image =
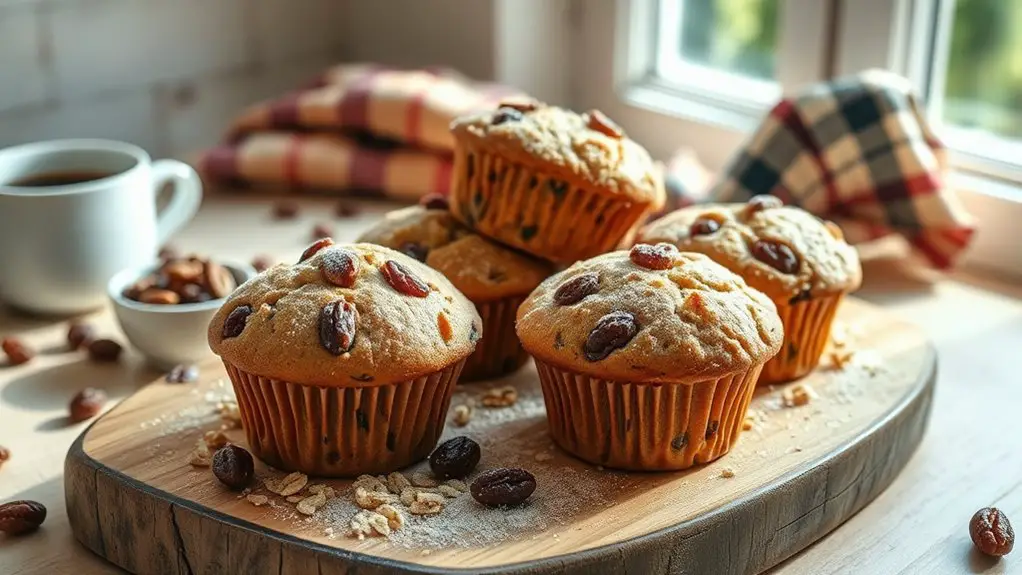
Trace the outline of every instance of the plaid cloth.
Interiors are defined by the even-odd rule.
[[[776,105],[708,194],[711,201],[744,201],[757,194],[771,194],[839,224],[849,242],[860,243],[896,233],[906,238],[916,251],[937,268],[949,268],[969,243],[975,230],[971,217],[959,206],[953,191],[944,186],[947,163],[945,149],[930,128],[907,81],[885,71],[872,71],[814,86]]]
[[[502,98],[522,95],[502,85],[473,82],[450,69],[395,70],[367,64],[337,65],[304,88],[272,101],[257,104],[242,112],[231,126],[224,144],[202,154],[198,167],[208,181],[239,187],[258,184],[343,192],[367,192],[392,198],[413,200],[428,193],[446,193],[449,185],[454,142],[448,126],[459,115],[496,106]]]

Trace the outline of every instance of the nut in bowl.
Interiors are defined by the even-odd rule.
[[[192,257],[166,261],[139,268],[129,268],[118,273],[108,282],[108,294],[119,323],[130,343],[143,354],[152,366],[165,370],[177,364],[192,363],[212,356],[205,338],[208,324],[229,293],[256,274],[255,270],[247,264],[217,263]],[[167,277],[190,266],[196,269],[196,281],[190,282]],[[203,279],[208,274],[213,280],[208,282]]]

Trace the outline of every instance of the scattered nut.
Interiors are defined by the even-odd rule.
[[[449,479],[443,483],[445,485],[455,489],[462,493],[469,493],[469,486],[465,482],[458,479]]]
[[[374,476],[364,474],[359,476],[353,484],[353,488],[364,487],[367,491],[388,492],[389,490],[387,483]]]
[[[8,361],[10,365],[19,365],[29,362],[35,355],[34,350],[29,347],[21,340],[15,337],[7,337],[0,341],[0,346],[8,357]]]
[[[242,447],[233,444],[229,444],[222,447],[215,452],[212,459],[212,472],[226,486],[235,490],[241,490],[251,482],[254,476],[254,461],[252,455]]]
[[[301,501],[307,497],[306,495],[294,495],[286,498],[287,503],[297,503]]]
[[[463,427],[468,424],[471,418],[471,409],[468,405],[460,404],[453,408],[453,423],[459,427]]]
[[[321,492],[305,498],[297,503],[296,510],[305,515],[312,515],[321,507],[326,504],[326,496]]]
[[[509,386],[499,388],[491,389],[484,394],[481,400],[482,404],[487,407],[507,407],[516,404],[518,394],[516,388]]]
[[[332,499],[336,496],[335,490],[331,487],[323,484],[315,484],[307,487],[307,493],[314,494],[323,493],[327,500]]]
[[[203,436],[203,440],[207,448],[214,451],[223,447],[227,444],[229,440],[223,432],[218,430],[212,430],[206,432]]]
[[[444,497],[439,494],[419,491],[415,496],[415,500],[408,506],[410,513],[417,515],[432,515],[439,514],[443,509],[446,502]]]
[[[846,365],[850,363],[855,352],[844,350],[839,351],[833,351],[828,355],[832,365],[835,369],[844,369]]]
[[[200,437],[190,457],[189,464],[195,467],[210,467],[212,462],[212,454],[203,437]]]
[[[90,343],[88,347],[88,352],[90,359],[96,362],[109,363],[116,362],[119,358],[123,349],[119,343],[110,339],[99,339]]]
[[[455,498],[463,494],[462,492],[455,488],[445,484],[442,484],[437,487],[437,491],[442,495],[449,498]]]
[[[236,287],[236,281],[232,273],[224,267],[209,259],[193,255],[186,257],[176,257],[163,259],[158,269],[126,288],[122,293],[125,298],[150,304],[171,305],[202,302],[227,297]]]
[[[391,532],[389,522],[385,516],[375,512],[368,512],[368,517],[367,521],[374,531],[380,535],[385,536],[389,536]]]
[[[375,491],[369,491],[362,487],[356,487],[354,498],[355,503],[360,507],[364,509],[375,509],[383,504],[394,503],[398,501],[398,497],[394,494]]]
[[[803,406],[808,404],[817,397],[814,391],[810,385],[802,383],[796,383],[785,389],[782,393],[783,404],[787,407],[796,407]]]
[[[969,529],[971,539],[978,550],[987,555],[998,557],[1004,556],[1012,551],[1014,542],[1014,534],[1013,529],[1006,515],[1000,509],[987,507],[977,511],[970,520]]]
[[[507,506],[520,504],[530,497],[536,487],[535,477],[528,471],[518,468],[495,468],[487,471],[479,475],[473,482],[470,489],[473,497],[477,501],[487,506]]]
[[[735,475],[734,469],[727,467],[722,469],[721,468],[720,477],[725,478],[733,478]]]
[[[478,443],[466,436],[459,436],[446,441],[437,447],[429,457],[429,465],[434,475],[443,478],[462,478],[468,476],[479,463],[481,456],[481,449]],[[434,485],[420,485],[424,487],[433,487]]]
[[[0,505],[0,531],[10,536],[25,534],[36,530],[45,520],[47,513],[46,507],[37,501],[19,500]]]
[[[267,496],[259,494],[246,494],[246,500],[256,507],[260,506],[265,505],[269,502],[269,498]]]
[[[278,480],[266,480],[264,484],[267,490],[278,495],[285,496],[290,496],[296,494],[306,487],[308,480],[306,475],[299,472],[294,472],[277,481]]]
[[[231,427],[237,428],[241,428],[241,416],[239,407],[237,403],[233,401],[226,401],[226,400],[217,404],[216,409],[219,414],[221,419],[231,424]]]
[[[755,419],[752,415],[747,415],[743,420],[742,427],[743,431],[748,431],[754,428],[755,424]]]
[[[404,526],[405,519],[402,513],[395,507],[389,504],[385,504],[376,509],[377,513],[387,518],[389,528],[396,531]]]
[[[411,486],[410,482],[404,475],[399,472],[393,472],[386,476],[388,486],[390,493],[399,494],[406,488]]]
[[[423,471],[417,471],[412,474],[411,483],[415,487],[433,488],[439,486],[439,481]]]
[[[77,350],[86,347],[95,339],[95,329],[91,324],[75,321],[70,324],[67,335],[67,341],[70,350]]]
[[[76,423],[88,420],[96,416],[101,411],[107,400],[107,396],[105,392],[99,389],[91,388],[85,388],[73,397],[69,405],[69,418],[72,423]]]
[[[415,501],[416,495],[420,492],[419,488],[412,487],[408,487],[403,489],[399,496],[400,502],[407,507],[411,505]]]

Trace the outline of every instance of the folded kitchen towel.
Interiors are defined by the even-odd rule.
[[[448,124],[459,115],[496,106],[502,98],[522,95],[506,86],[472,81],[450,69],[400,70],[365,64],[345,64],[328,70],[309,86],[279,98],[251,106],[235,119],[223,144],[204,153],[198,162],[205,178],[213,182],[232,185],[263,184],[293,188],[342,192],[367,192],[409,201],[432,192],[446,193],[449,184],[453,143]]]
[[[669,195],[678,206],[695,201],[738,202],[759,194],[770,194],[839,224],[849,242],[859,243],[894,234],[904,236],[917,253],[937,269],[949,268],[970,242],[975,229],[971,216],[958,204],[954,191],[946,185],[947,160],[944,147],[933,133],[910,86],[905,79],[884,71],[871,71],[813,86],[800,94],[779,102],[704,196],[692,199],[688,190],[674,189]]]

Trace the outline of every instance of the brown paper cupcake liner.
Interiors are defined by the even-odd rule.
[[[831,326],[843,294],[833,296],[823,297],[788,305],[777,305],[777,310],[784,326],[784,341],[780,351],[764,367],[759,383],[765,385],[781,383],[802,377],[812,371],[818,364],[830,335]]]
[[[574,185],[519,163],[461,144],[455,151],[454,179],[450,196],[452,213],[471,228],[497,241],[552,261],[568,263],[613,251],[622,239],[641,221],[649,206]]]
[[[687,384],[657,384],[609,381],[560,369],[536,359],[536,363],[544,395],[550,432],[555,442],[563,449],[586,461],[603,466],[629,470],[679,470],[719,458],[730,450],[740,434],[762,364],[750,370],[720,379]]]
[[[261,377],[243,371],[224,361],[237,396],[244,430],[252,453],[274,468],[318,476],[343,477],[391,472],[427,457],[435,446],[442,432],[454,387],[464,365],[463,360],[440,371],[415,379],[394,384],[369,387],[326,387],[306,385]]]
[[[476,308],[482,319],[483,329],[483,337],[479,342],[474,353],[469,357],[462,373],[461,382],[474,381],[498,377],[514,372],[526,362],[529,356],[522,347],[515,332],[515,323],[517,310],[526,297],[522,296],[508,298],[487,302],[476,303]]]

